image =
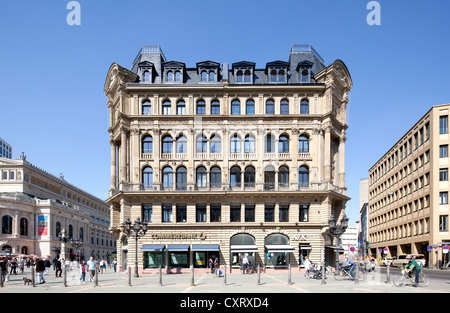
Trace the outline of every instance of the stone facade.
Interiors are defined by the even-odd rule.
[[[111,187],[108,202],[111,208],[111,232],[118,238],[119,266],[134,265],[135,242],[126,239],[123,230],[125,220],[139,218],[148,222],[148,233],[138,241],[138,259],[140,270],[161,265],[169,270],[188,266],[203,267],[208,258],[218,257],[221,265],[237,266],[246,253],[253,263],[273,267],[297,266],[306,254],[315,262],[320,262],[323,248],[327,260],[333,261],[333,243],[327,224],[331,214],[340,219],[345,213],[346,196],[345,173],[346,109],[352,82],[346,66],[340,59],[325,67],[323,60],[311,46],[293,45],[287,62],[279,61],[270,62],[262,69],[255,68],[255,63],[245,61],[231,64],[206,61],[197,63],[195,68],[188,68],[183,62],[167,61],[159,46],[143,46],[129,71],[114,62],[108,71],[105,87],[110,115]]]

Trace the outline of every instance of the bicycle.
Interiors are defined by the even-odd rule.
[[[409,271],[404,268],[401,269],[401,274],[398,274],[393,277],[393,284],[398,287],[402,287],[405,286],[408,281],[413,285],[415,285],[415,275],[411,275],[411,271]],[[420,271],[419,278],[419,284],[418,282],[419,287],[427,287],[429,284],[429,280],[430,282],[429,276],[423,273],[423,271]]]
[[[334,278],[339,281],[341,281],[346,278],[350,278],[352,280],[356,279],[350,273],[350,272],[349,268],[346,268],[341,266],[335,273],[334,271]],[[364,274],[360,271],[358,271],[358,275],[357,273],[355,273],[355,277],[357,275],[359,281],[364,279]]]

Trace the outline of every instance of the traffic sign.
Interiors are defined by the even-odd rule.
[[[430,251],[428,252],[432,251],[432,246],[427,246],[427,251]]]
[[[351,246],[353,247],[350,247],[350,251],[353,252],[355,251],[355,247]]]

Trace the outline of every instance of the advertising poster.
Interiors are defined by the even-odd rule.
[[[43,235],[48,235],[48,217],[46,216],[39,216],[38,219],[38,235],[42,236]]]

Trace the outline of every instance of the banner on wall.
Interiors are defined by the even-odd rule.
[[[48,235],[48,216],[38,216],[38,234],[39,236]]]

